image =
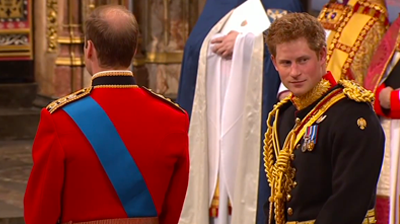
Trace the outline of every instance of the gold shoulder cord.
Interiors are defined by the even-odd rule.
[[[333,104],[346,97],[343,93],[341,89],[337,89],[326,96],[307,115],[302,121],[296,119],[296,123],[294,127],[287,136],[282,150],[280,150],[279,143],[277,124],[279,109],[290,100],[291,96],[288,97],[279,102],[269,114],[267,121],[267,131],[265,135],[264,146],[264,162],[265,170],[269,184],[271,188],[271,195],[269,199],[270,204],[269,223],[272,224],[273,211],[275,214],[275,220],[277,224],[285,224],[285,200],[288,193],[292,190],[295,185],[294,181],[295,173],[295,169],[291,165],[291,161],[294,160],[294,153],[295,146],[300,140],[304,134],[307,127],[311,125],[330,108]],[[273,126],[270,124],[274,118]]]
[[[354,81],[348,80],[342,79],[344,80],[339,80],[338,84],[342,85],[344,87],[343,89],[343,93],[349,98],[357,102],[370,102],[374,101],[375,95],[374,97],[374,93],[364,88]]]

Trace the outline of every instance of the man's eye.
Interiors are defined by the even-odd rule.
[[[304,63],[308,61],[308,58],[304,58],[299,61],[302,63]]]

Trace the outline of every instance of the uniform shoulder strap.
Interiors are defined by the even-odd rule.
[[[56,100],[49,104],[46,108],[49,112],[51,114],[53,113],[64,106],[70,103],[80,99],[90,94],[92,87],[89,87],[82,89],[75,92],[66,96],[60,98]]]
[[[175,108],[183,112],[184,113],[186,113],[184,109],[179,106],[180,105],[176,103],[160,94],[153,92],[152,90],[145,87],[141,87],[141,88],[154,97],[165,102],[170,105],[174,108]]]

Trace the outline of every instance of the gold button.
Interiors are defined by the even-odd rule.
[[[293,183],[294,188],[295,187],[297,186],[297,182],[295,180]]]
[[[301,121],[300,118],[296,118],[295,120],[296,124],[300,124]]]
[[[301,144],[297,144],[296,149],[299,149],[301,146]]]
[[[290,206],[287,210],[288,215],[291,216],[293,215],[293,210]]]
[[[289,193],[286,197],[287,201],[289,202],[291,199],[292,197]]]
[[[293,153],[291,156],[291,160],[294,160],[295,159],[295,155]]]

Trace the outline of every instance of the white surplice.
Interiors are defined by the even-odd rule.
[[[200,53],[198,73],[189,132],[190,168],[189,186],[179,224],[209,224],[209,210],[214,195],[218,177],[220,182],[219,213],[218,218],[214,221],[218,224],[231,224],[255,223],[257,208],[261,131],[262,86],[264,45],[262,34],[242,33],[238,35],[233,52],[232,60],[225,60],[211,51],[210,40],[220,34],[225,23],[231,15],[232,11],[213,27],[204,41]],[[232,216],[228,218],[228,197],[232,206]]]

